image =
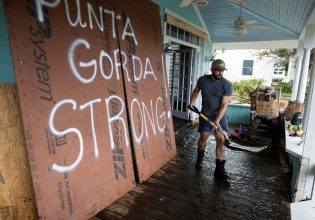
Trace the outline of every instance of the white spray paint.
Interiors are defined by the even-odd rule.
[[[132,55],[133,68],[134,74],[134,79],[136,82],[140,80],[142,76],[142,64],[141,60],[138,56]],[[138,77],[136,74],[136,61],[138,62],[140,67],[140,72]]]
[[[83,139],[80,131],[76,128],[69,128],[65,130],[61,131],[59,131],[55,128],[54,123],[55,114],[60,107],[65,104],[72,104],[72,109],[76,111],[77,106],[76,102],[74,100],[70,99],[64,99],[57,103],[53,108],[50,114],[49,119],[49,127],[51,131],[54,135],[61,136],[65,135],[72,132],[77,134],[75,135],[77,135],[79,139],[80,147],[79,154],[76,160],[71,165],[67,166],[63,166],[57,165],[55,162],[52,166],[52,169],[58,172],[68,172],[74,169],[78,166],[82,159],[83,155]]]
[[[135,98],[134,97],[131,103],[131,119],[132,129],[134,136],[135,139],[137,144],[139,144],[141,141],[143,136],[143,132],[144,122],[142,113],[141,108],[139,101]],[[138,108],[141,115],[141,132],[139,137],[137,136],[137,132],[135,128],[134,117],[134,103],[137,103]]]
[[[90,78],[88,79],[85,78],[81,76],[76,67],[74,61],[74,54],[76,47],[80,45],[84,45],[87,49],[90,49],[90,44],[84,39],[77,39],[71,44],[68,55],[68,60],[72,71],[79,81],[86,84],[91,82],[93,81],[95,77],[97,72],[97,68],[96,66],[97,64],[95,60],[91,60],[91,61],[87,63],[81,62],[78,64],[82,67],[89,67],[94,66],[94,72]]]
[[[91,45],[87,40],[80,38],[73,41],[70,46],[68,54],[68,61],[75,78],[84,84],[88,84],[94,81],[98,72],[100,73],[103,79],[110,80],[114,75],[114,70],[116,73],[116,79],[120,81],[120,68],[127,77],[128,82],[131,82],[127,66],[128,59],[126,53],[118,49],[113,50],[111,55],[103,50],[100,50],[99,59],[92,59],[89,61],[79,61],[75,62],[75,58],[79,58],[81,56],[75,56],[79,46],[90,51]],[[170,111],[166,111],[158,112],[159,106],[163,105],[163,101],[161,97],[157,97],[155,104],[155,114],[152,100],[150,100],[149,110],[143,101],[140,103],[135,97],[132,101],[131,106],[131,122],[133,134],[136,142],[140,143],[144,136],[144,129],[146,138],[149,138],[148,126],[150,123],[154,135],[156,135],[156,125],[159,133],[163,133],[166,127],[166,119],[171,117]],[[111,16],[112,26],[112,36],[116,39],[116,26],[115,21],[122,21],[121,16],[110,10],[104,9],[100,6],[94,9],[92,4],[86,3],[86,8],[88,16],[88,21],[83,21],[81,10],[84,6],[79,0],[75,0],[77,13],[75,19],[71,20],[71,10],[68,3],[68,0],[64,0],[66,15],[68,22],[71,27],[91,28],[90,29],[98,28],[102,33],[105,29],[104,24],[104,16]],[[57,172],[68,172],[74,170],[80,163],[83,157],[84,145],[82,134],[79,129],[71,127],[62,131],[57,130],[54,125],[55,115],[58,110],[64,105],[71,104],[73,110],[77,110],[77,104],[75,100],[71,99],[63,99],[54,106],[49,117],[49,128],[53,134],[63,136],[70,133],[75,133],[78,137],[80,146],[78,155],[74,162],[68,166],[62,166],[55,163],[52,165],[52,169]],[[122,116],[125,110],[125,104],[123,99],[116,95],[112,95],[104,99],[107,113],[107,119],[111,148],[115,148],[114,138],[112,128],[112,124],[118,121],[122,123],[125,139],[126,146],[129,146],[129,142],[126,124]],[[151,64],[150,59],[146,56],[144,69],[141,59],[132,53],[132,64],[135,82],[152,77],[156,82],[157,80]],[[97,98],[89,101],[79,107],[81,111],[89,107],[91,118],[91,130],[94,146],[94,155],[96,159],[99,155],[99,151],[94,120],[94,105],[101,102],[102,98]],[[44,0],[35,0],[37,11],[37,17],[40,22],[44,22],[43,7],[54,8],[59,5],[60,0],[57,0],[49,2]],[[139,45],[130,19],[128,16],[124,22],[124,26],[121,38],[123,40],[128,39],[133,39],[135,45]],[[119,112],[111,116],[110,107],[112,99],[120,102],[121,108]],[[134,115],[135,109],[133,108],[138,108],[139,116],[141,127],[140,134],[137,133]],[[168,97],[165,75],[164,59],[162,54],[162,67],[165,92],[166,97]],[[87,75],[79,72],[80,68],[77,68],[78,63],[81,68],[94,69]],[[108,63],[109,67],[109,71],[105,71],[103,63]],[[114,56],[114,63],[111,57]]]
[[[99,98],[97,99],[95,99],[88,102],[80,106],[81,111],[82,110],[87,107],[90,106],[91,122],[92,133],[93,137],[94,147],[94,154],[96,158],[98,157],[99,153],[97,141],[95,129],[94,120],[94,113],[93,104],[99,102],[101,102],[101,99]]]
[[[87,3],[88,12],[90,28],[93,29],[92,14],[94,18],[94,19],[97,24],[99,28],[102,32],[104,31],[104,27],[103,18],[102,14],[103,10],[101,6],[99,7],[100,17],[99,15],[100,22],[98,19],[94,11],[93,6],[89,3]]]
[[[131,24],[130,17],[127,17],[123,32],[122,36],[122,40],[124,40],[126,36],[132,37],[136,45],[138,45],[138,44],[133,28]],[[131,31],[132,32],[128,32],[128,30],[127,32],[128,26],[129,28]]]
[[[110,139],[111,147],[113,150],[115,146],[114,143],[112,128],[111,123],[117,120],[120,120],[123,125],[124,130],[125,134],[125,138],[126,146],[129,146],[129,140],[128,140],[126,124],[123,118],[121,117],[125,107],[123,99],[116,95],[112,95],[107,98],[105,98],[106,107],[107,111],[107,119],[108,125],[110,132]],[[120,111],[117,115],[113,116],[110,116],[109,104],[112,99],[116,99],[120,101],[122,107]]]
[[[93,24],[93,20],[95,21],[100,31],[104,32],[104,18],[108,13],[111,17],[112,21],[112,32],[113,38],[116,38],[116,34],[115,17],[117,20],[121,20],[121,15],[116,15],[115,12],[107,9],[103,9],[100,5],[98,8],[99,12],[99,16],[97,16],[92,5],[88,2],[86,5],[86,9],[88,14],[89,20],[89,25],[90,29],[94,28]],[[75,27],[79,24],[84,29],[87,25],[85,21],[82,21],[81,12],[81,5],[80,0],[76,0],[77,17],[75,22],[72,21],[70,17],[70,8],[68,4],[68,0],[64,0],[65,4],[65,9],[68,22],[70,26]],[[43,0],[35,0],[37,12],[37,18],[39,22],[44,22],[43,7],[55,8],[59,5],[61,0],[56,0],[52,2],[47,1]],[[127,36],[133,39],[134,42],[137,46],[138,44],[135,34],[133,26],[132,28],[130,17],[127,17],[124,25],[123,32],[121,37],[123,41]]]
[[[157,80],[157,79],[153,71],[153,69],[150,61],[148,57],[146,59],[146,63],[144,75],[144,80],[146,77],[146,75],[153,75],[153,76],[156,82]]]
[[[68,4],[68,0],[64,0],[66,9],[66,13],[68,22],[72,27],[76,27],[79,23],[82,28],[85,28],[87,24],[86,23],[86,22],[83,23],[81,18],[80,1],[81,0],[76,0],[77,13],[77,17],[75,22],[72,21],[70,15],[69,7]]]
[[[37,16],[39,21],[42,22],[44,21],[43,10],[43,6],[44,6],[52,8],[56,7],[60,2],[60,0],[57,0],[53,2],[49,2],[42,0],[35,0],[37,12]]]
[[[159,118],[163,118],[163,123],[164,123],[163,127],[160,127],[158,117],[158,107],[159,99],[162,104],[163,102],[163,101],[161,97],[158,97],[156,103],[156,116],[157,126],[160,133],[164,132],[164,131],[166,124],[166,114],[164,110],[163,112],[159,117]]]
[[[115,51],[114,49],[115,66],[116,68],[117,78],[119,81],[119,67],[120,69],[121,65],[124,70],[123,72],[126,74],[128,82],[132,81],[131,80],[129,76],[129,74],[128,70],[126,66],[127,62],[127,56],[125,52],[123,51],[118,50],[120,49],[116,49]],[[120,54],[121,56],[122,64],[120,61]]]
[[[104,13],[106,14],[110,14],[112,18],[112,35],[115,40],[116,37],[116,32],[115,17],[115,12],[110,10],[104,9]],[[117,17],[116,19],[118,19]]]
[[[142,101],[142,107],[144,114],[145,112],[148,117],[152,127],[153,132],[154,136],[156,133],[155,128],[155,124],[153,114],[152,100],[150,100],[151,112],[151,119],[149,113],[144,103]],[[146,119],[143,115],[144,120],[146,135],[147,139],[149,137],[148,132],[146,120],[144,119]]]
[[[101,74],[106,80],[111,79],[111,78],[113,74],[114,69],[113,67],[113,63],[111,58],[109,54],[102,50],[100,54],[99,62],[100,66],[100,70]],[[110,70],[111,70],[109,75],[106,75],[106,73],[104,73],[103,67],[102,62],[103,64],[103,59],[105,56],[110,63]],[[119,78],[119,75],[118,76]]]

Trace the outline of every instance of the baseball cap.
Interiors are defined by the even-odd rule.
[[[224,61],[220,59],[217,59],[213,61],[211,67],[212,68],[214,68],[222,70],[227,70],[225,66],[225,62]]]

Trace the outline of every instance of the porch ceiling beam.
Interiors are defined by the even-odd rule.
[[[236,42],[213,42],[212,49],[224,50],[247,49],[267,49],[286,48],[297,48],[298,46],[298,40],[277,40],[275,41],[258,41]]]
[[[289,29],[288,28],[273,21],[272,21],[269,19],[260,15],[253,11],[244,7],[242,7],[242,10],[251,15],[258,18],[263,21],[286,32],[293,36],[293,37],[298,38],[300,34]],[[239,9],[240,5],[233,3],[230,2],[230,4]]]

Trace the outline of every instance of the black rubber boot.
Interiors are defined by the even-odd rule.
[[[199,149],[197,149],[197,159],[195,164],[195,168],[198,169],[202,168],[201,164],[203,160],[204,154],[205,151],[203,149],[203,151]]]
[[[227,175],[227,173],[225,169],[225,162],[226,162],[225,160],[221,161],[218,159],[216,159],[216,169],[215,167],[214,177],[219,179],[226,180],[231,178]]]

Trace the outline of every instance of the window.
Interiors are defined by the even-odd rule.
[[[252,75],[253,69],[253,65],[254,61],[252,60],[244,60],[243,63],[243,68],[242,75]]]
[[[177,38],[177,27],[171,25],[171,31],[170,35],[175,38]]]
[[[284,69],[282,65],[280,64],[274,64],[273,73],[275,75],[282,75],[284,71]]]
[[[200,46],[201,42],[201,38],[198,36],[190,32],[172,25],[168,24],[166,26],[166,35],[182,40],[195,45]]]

